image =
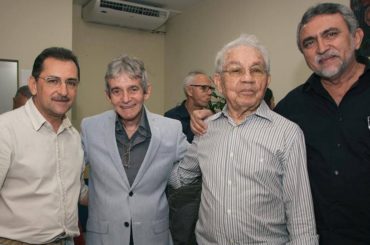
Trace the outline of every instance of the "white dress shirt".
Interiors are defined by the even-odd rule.
[[[202,245],[249,244],[258,244],[281,245],[286,244],[295,245],[318,244],[318,238],[316,234],[314,215],[306,164],[306,153],[303,134],[297,125],[270,110],[263,101],[256,112],[249,116],[241,124],[236,125],[228,115],[227,108],[209,118],[208,123],[208,129],[205,135],[195,138],[184,159],[172,172],[170,184],[177,188],[192,182],[196,177],[202,174],[202,191],[198,222],[196,228],[197,242]]]
[[[80,178],[83,166],[83,153],[79,134],[72,126],[68,118],[65,118],[57,133],[55,133],[52,127],[39,112],[30,98],[24,107],[0,115],[0,237],[35,244],[40,244],[48,242],[60,235],[67,236],[74,236],[79,234],[78,228],[77,203],[80,191]]]

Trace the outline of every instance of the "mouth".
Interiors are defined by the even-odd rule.
[[[70,101],[71,100],[67,97],[55,97],[57,98],[52,98],[53,101],[62,103],[66,103]]]
[[[120,105],[119,107],[124,110],[128,110],[133,108],[136,106],[134,105]]]
[[[240,92],[241,94],[246,95],[248,96],[256,94],[255,93],[255,91],[251,89],[242,89]]]
[[[332,60],[337,59],[338,57],[338,55],[334,53],[327,53],[329,54],[320,55],[316,56],[316,62],[321,65],[331,61]]]

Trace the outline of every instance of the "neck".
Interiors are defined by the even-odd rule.
[[[241,108],[237,110],[234,109],[229,107],[228,105],[227,109],[228,107],[228,113],[229,115],[237,125],[241,124],[246,118],[247,117],[256,111],[259,105],[259,104],[256,106],[245,108]]]
[[[185,106],[190,115],[194,110],[199,110],[204,109],[204,107],[198,106],[196,106],[192,100],[188,98],[185,102]]]
[[[67,116],[63,115],[59,115],[53,114],[55,115],[45,113],[43,110],[40,110],[38,102],[33,98],[33,100],[34,104],[37,109],[45,119],[46,121],[50,123],[53,128],[54,131],[57,132],[63,121],[63,119]]]
[[[57,132],[63,121],[64,116],[63,118],[55,119],[56,120],[51,120],[49,119],[48,121],[52,126],[55,132]]]
[[[365,67],[365,65],[357,62],[355,62],[347,68],[347,72],[344,73],[338,77],[333,79],[327,79],[323,78],[322,77],[321,82],[323,86],[334,100],[335,101],[337,105],[339,105],[341,101],[350,88],[354,85],[353,84],[357,82],[359,77],[363,74]]]
[[[141,116],[137,118],[136,118],[133,120],[124,120],[121,118],[120,120],[125,131],[128,137],[131,138],[132,136],[137,130],[139,126],[141,118]]]

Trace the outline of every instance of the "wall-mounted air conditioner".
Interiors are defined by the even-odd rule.
[[[119,26],[138,29],[154,31],[161,27],[167,20],[170,14],[169,10],[158,8],[140,4],[133,3],[121,0],[90,0],[82,9],[82,18],[86,21],[104,24]]]

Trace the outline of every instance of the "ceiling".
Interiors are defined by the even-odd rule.
[[[149,5],[149,6],[162,8],[167,9],[172,11],[170,12],[181,12],[187,8],[203,0],[126,0],[126,1],[145,5]],[[88,2],[91,1],[95,1],[93,0],[72,0],[76,3],[80,5],[84,5]],[[114,0],[112,1],[116,1],[118,0]],[[121,1],[123,0],[119,0],[117,1]]]

